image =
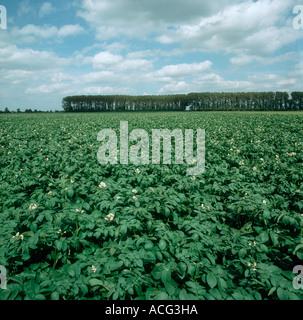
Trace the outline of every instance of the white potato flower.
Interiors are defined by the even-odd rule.
[[[33,210],[37,209],[37,204],[32,203],[31,205],[30,203],[29,210]]]
[[[112,213],[109,213],[106,217],[105,219],[107,222],[111,222],[114,218],[116,216]]]
[[[104,189],[102,188],[106,188],[106,184],[103,182],[102,181],[99,185],[99,188]]]

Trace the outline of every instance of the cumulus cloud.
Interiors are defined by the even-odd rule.
[[[193,88],[191,84],[187,83],[184,81],[180,81],[178,82],[174,81],[172,82],[167,84],[160,88],[159,93],[163,94],[168,93],[172,93],[170,94],[177,93],[187,93],[194,90],[191,89]]]
[[[63,38],[80,34],[84,31],[84,28],[79,25],[66,25],[58,29],[56,26],[51,26],[43,25],[45,26],[40,26],[29,24],[20,29],[17,27],[13,28],[11,32],[12,36],[18,38],[22,41],[27,42],[32,42],[37,41],[40,39]]]
[[[123,58],[121,55],[117,55],[113,54],[110,52],[101,52],[97,54],[92,58],[92,61],[94,68],[102,68],[106,67],[111,66],[120,62],[124,59]]]
[[[68,59],[58,57],[56,54],[46,51],[41,51],[30,49],[21,49],[14,45],[11,45],[0,49],[0,68],[3,70],[14,70],[35,71],[39,71],[49,69],[56,69],[64,67],[68,65],[69,63]]]
[[[50,38],[55,36],[59,33],[57,27],[53,26],[43,26],[45,27],[38,26],[31,24],[29,24],[24,27],[20,29],[16,27],[12,29],[12,34],[13,36],[22,37],[33,37],[33,39],[40,38]]]
[[[78,14],[95,29],[97,39],[109,39],[121,36],[126,36],[132,39],[137,38],[145,40],[152,35],[153,39],[162,44],[167,45],[179,44],[181,53],[196,51],[212,53],[225,52],[234,56],[229,61],[234,65],[243,66],[267,57],[271,57],[280,49],[303,38],[302,34],[293,29],[291,13],[296,0],[261,0],[257,1],[249,0],[245,1],[239,0],[223,0],[207,2],[198,0],[185,1],[177,0],[168,0],[164,2],[160,0],[149,1],[145,0],[140,1],[124,0],[82,0],[82,10],[78,10]]]
[[[273,52],[285,44],[296,40],[299,35],[293,32],[291,20],[287,19],[287,15],[293,7],[295,0],[275,0],[243,1],[237,0],[208,2],[196,0],[187,1],[175,0],[168,0],[164,2],[160,0],[149,1],[143,0],[139,2],[130,0],[119,0],[115,1],[105,0],[82,0],[82,10],[77,13],[96,29],[96,34],[99,39],[107,39],[121,35],[126,35],[132,38],[146,36],[152,34],[158,34],[155,39],[164,44],[179,42],[188,47],[210,51],[225,50],[229,51],[246,49],[255,52],[264,49],[261,54]],[[284,36],[291,31],[289,37]]]
[[[157,37],[158,41],[165,44],[172,43],[181,43],[184,49],[191,50],[196,50],[208,52],[223,52],[234,53],[239,55],[230,62],[243,64],[248,63],[256,56],[264,57],[272,55],[284,46],[294,42],[299,39],[302,39],[302,35],[297,32],[292,28],[292,24],[288,14],[292,8],[294,1],[272,0],[262,0],[258,1],[247,1],[239,3],[237,2],[224,7],[220,9],[216,12],[206,17],[201,17],[198,21],[180,24],[176,29],[168,31]]]
[[[132,71],[141,72],[150,70],[153,66],[152,60],[135,58],[136,54],[135,56],[130,55],[126,57],[116,54],[114,54],[108,51],[103,51],[105,52],[100,52],[94,56],[90,58],[86,58],[86,62],[90,60],[92,64],[94,69],[110,69],[116,72],[124,72],[128,71],[128,72]]]
[[[197,0],[186,1],[180,0],[155,0],[151,1],[147,0],[138,1],[128,0],[118,0],[114,1],[108,0],[82,0],[82,10],[78,10],[78,15],[84,19],[94,27],[97,31],[97,38],[102,39],[107,39],[121,35],[126,35],[132,37],[139,37],[146,36],[155,32],[162,32],[171,27],[173,28],[181,23],[195,20],[202,16],[206,16],[215,11],[227,1],[225,0],[220,0],[208,2]]]
[[[234,81],[228,80],[217,74],[213,72],[209,72],[199,76],[195,76],[191,81],[178,81],[172,80],[166,84],[160,89],[159,93],[167,93],[165,92],[174,93],[202,92],[231,91],[235,90],[240,91],[248,91],[252,88],[253,84],[251,81],[242,80]]]
[[[208,60],[203,62],[199,63],[186,64],[186,63],[174,65],[168,65],[155,72],[154,75],[155,77],[166,78],[178,78],[183,77],[194,76],[198,73],[203,73],[201,72],[209,71],[213,63]]]

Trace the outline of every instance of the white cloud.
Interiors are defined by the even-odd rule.
[[[111,66],[120,62],[124,59],[123,58],[121,55],[117,55],[113,54],[110,52],[101,52],[97,54],[92,58],[92,61],[94,68],[102,68],[106,67]]]
[[[150,70],[154,66],[151,60],[146,59],[132,58],[137,55],[128,55],[126,58],[120,55],[114,54],[108,51],[104,51],[106,52],[101,52],[90,58],[86,57],[86,62],[90,60],[92,64],[94,69],[110,69],[116,72],[127,72],[134,71],[137,73]]]
[[[159,91],[160,94],[171,93],[187,93],[191,91],[192,87],[192,86],[184,81],[181,81],[177,82],[172,82],[167,84],[162,87]]]
[[[46,25],[42,26],[38,26],[31,24],[29,24],[24,27],[20,29],[16,27],[12,29],[11,33],[15,37],[19,38],[22,42],[32,42],[37,41],[41,39],[58,38],[64,38],[70,36],[81,34],[85,29],[79,25],[66,25],[58,29],[56,26],[48,26]]]
[[[301,89],[303,86],[303,64],[302,60],[303,56],[303,53],[301,53],[301,61],[294,66],[294,70],[290,71],[288,74],[288,76],[296,79],[297,83],[297,84]]]
[[[63,89],[68,87],[68,85],[63,83],[56,83],[52,84],[44,84],[38,87],[33,88],[29,88],[25,90],[25,94],[40,94],[40,93],[44,94],[48,94],[60,91]]]
[[[118,80],[117,76],[114,72],[110,71],[102,71],[98,72],[92,72],[81,75],[77,80],[76,78],[76,82],[83,83],[88,83],[101,84],[115,82]]]
[[[18,9],[18,15],[19,17],[24,16],[30,16],[34,17],[37,16],[40,18],[44,18],[44,17],[53,13],[57,11],[57,9],[49,2],[43,2],[41,5],[37,6],[33,6],[29,0],[24,0],[20,2]]]
[[[51,52],[45,51],[39,51],[31,49],[21,49],[14,45],[10,45],[0,49],[0,68],[3,70],[14,70],[35,71],[39,71],[49,69],[56,69],[64,67],[68,65],[69,63],[68,59],[60,58],[55,54]]]
[[[254,60],[260,58],[256,56],[251,56],[243,54],[240,54],[236,56],[231,58],[230,60],[231,64],[236,65],[237,65],[241,66],[246,65],[250,63]]]
[[[221,76],[215,73],[210,73],[199,77],[193,81],[193,83],[197,88],[201,88],[200,91],[249,91],[252,85],[253,84],[249,81],[245,80],[229,80],[225,79]]]
[[[223,0],[207,2],[198,0],[183,1],[179,0],[168,0],[164,2],[160,0],[148,1],[143,0],[139,2],[128,0],[82,0],[82,10],[79,10],[78,15],[88,22],[95,29],[97,39],[109,39],[121,36],[146,40],[152,35],[153,39],[165,45],[177,43],[181,45],[180,53],[189,51],[212,52],[224,52],[236,55],[229,61],[234,65],[245,65],[262,58],[271,57],[280,49],[302,38],[302,34],[293,29],[291,13],[296,0],[261,0],[257,1],[249,0]]]
[[[66,25],[58,29],[58,37],[62,38],[70,36],[78,35],[82,33],[84,30],[85,29],[78,24],[74,25]]]
[[[23,84],[28,84],[29,79],[33,79],[35,76],[35,72],[31,71],[24,70],[20,70],[16,69],[17,70],[7,70],[4,72],[3,73],[1,78],[0,79],[0,83],[4,84],[9,85],[15,86]]]
[[[220,0],[209,2],[198,0],[185,1],[181,0],[157,0],[149,1],[118,0],[114,1],[110,0],[82,0],[82,10],[78,10],[78,15],[84,19],[96,29],[96,34],[98,39],[107,39],[121,35],[126,35],[135,38],[141,38],[155,32],[162,32],[171,27],[174,27],[182,23],[195,20],[201,17],[206,16],[215,11],[227,1],[225,0]]]
[[[36,11],[35,11],[34,7],[31,6],[29,0],[22,0],[20,4],[18,10],[18,16],[22,16],[26,15],[35,14]]]
[[[298,91],[297,88],[302,87],[303,83],[303,76],[302,67],[297,69],[298,72],[294,71],[283,73],[278,72],[276,73],[261,73],[253,75],[248,77],[248,80],[253,83],[253,90],[259,90],[259,88],[263,88],[264,90],[273,91],[277,90],[278,91]]]
[[[274,56],[265,56],[265,57],[254,55],[250,55],[240,54],[233,57],[229,60],[232,65],[235,66],[242,67],[251,63],[257,63],[260,65],[267,66],[273,64],[280,64],[286,62],[290,62],[295,63],[296,61],[300,61],[302,54],[299,52],[294,51],[290,51],[280,55]]]
[[[241,91],[249,91],[252,86],[253,86],[252,82],[248,81],[233,81],[224,79],[223,77],[215,73],[211,72],[192,78],[192,81],[175,81],[173,80],[168,83],[162,87],[159,91],[159,93],[180,93],[199,92],[234,91],[234,90]]]
[[[192,80],[182,81],[175,81],[174,79],[168,80],[166,84],[158,91],[162,94],[167,93],[178,93],[201,92],[221,92],[223,91],[228,92],[237,91],[241,92],[258,91],[295,91],[297,87],[303,84],[302,70],[301,73],[290,72],[286,74],[272,73],[261,73],[250,76],[242,80],[229,80],[216,73],[212,72],[206,73],[202,75],[194,77]]]
[[[122,72],[127,72],[134,71],[137,73],[142,73],[152,69],[153,65],[152,61],[145,59],[124,59],[121,63],[117,65],[117,69]]]
[[[155,77],[165,78],[169,77],[170,78],[175,78],[193,76],[197,74],[197,73],[201,73],[207,71],[209,71],[213,63],[208,60],[203,62],[199,63],[186,64],[186,63],[174,65],[168,65],[159,70],[155,72]]]
[[[44,2],[41,6],[38,13],[39,18],[42,18],[55,12],[56,10],[50,2]]]
[[[293,0],[288,1],[280,0],[262,0],[258,1],[253,1],[237,2],[228,6],[223,7],[213,14],[206,17],[201,17],[198,21],[180,24],[175,30],[169,30],[155,39],[164,44],[177,42],[181,43],[184,49],[191,50],[198,50],[208,52],[214,52],[225,51],[229,53],[235,53],[240,56],[233,62],[250,62],[250,56],[267,56],[272,55],[278,50],[284,46],[294,42],[298,39],[302,38],[302,34],[297,33],[292,27],[291,20],[286,16],[292,7]]]
[[[87,87],[83,89],[80,89],[80,94],[91,95],[102,95],[107,94],[105,95],[124,94],[128,94],[128,95],[135,91],[133,91],[133,89],[126,87],[119,87],[103,86],[105,87],[99,86],[95,86],[93,87]]]
[[[27,25],[21,29],[20,29],[16,27],[12,29],[12,34],[13,36],[24,37],[28,37],[30,36],[34,38],[32,39],[39,38],[48,38],[56,36],[58,33],[58,29],[54,26],[43,26],[45,27],[36,26],[32,24]]]

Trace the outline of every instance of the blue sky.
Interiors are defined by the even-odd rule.
[[[298,14],[293,13],[293,8],[297,5],[303,5],[303,0],[220,0],[212,1],[190,0],[74,0],[74,1],[0,0],[0,4],[7,8],[7,30],[0,29],[0,109],[7,107],[12,110],[29,108],[43,110],[61,110],[61,99],[68,95],[119,94],[139,95],[148,94],[168,94],[211,91],[303,91],[303,28],[294,28],[293,21]]]

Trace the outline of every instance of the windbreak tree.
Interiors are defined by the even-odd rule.
[[[196,111],[276,111],[299,110],[303,110],[303,92],[294,92],[290,95],[286,92],[209,92],[169,95],[157,95],[135,96],[121,95],[71,96],[63,98],[62,103],[62,107],[65,112],[87,112],[132,111],[183,111],[187,110]]]
[[[292,92],[291,97],[291,105],[290,109],[293,110],[303,110],[303,92]]]

